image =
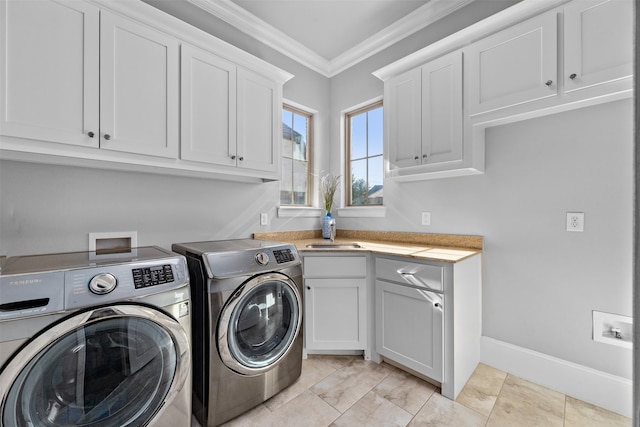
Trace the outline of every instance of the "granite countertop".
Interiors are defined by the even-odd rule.
[[[409,257],[419,259],[455,263],[478,254],[482,251],[482,236],[395,232],[384,232],[349,230],[338,230],[335,241],[331,242],[327,239],[323,239],[321,230],[306,230],[285,232],[257,233],[253,235],[254,239],[286,242],[294,244],[299,252],[319,252],[323,253],[340,252],[360,252]],[[315,244],[330,244],[341,245],[357,243],[361,248],[309,248],[308,245]]]

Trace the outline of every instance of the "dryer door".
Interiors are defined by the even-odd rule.
[[[1,425],[45,427],[66,426],[104,427],[123,426],[144,426],[161,414],[189,378],[190,352],[188,337],[179,323],[169,316],[155,309],[139,305],[120,304],[77,313],[45,330],[17,352],[0,373]]]
[[[217,330],[218,349],[222,360],[232,370],[245,375],[256,375],[267,371],[280,361],[289,351],[299,331],[302,320],[302,301],[295,282],[286,275],[279,273],[269,273],[257,276],[244,283],[229,299],[223,308]]]

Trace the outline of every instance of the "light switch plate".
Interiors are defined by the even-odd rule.
[[[261,213],[260,216],[260,224],[261,226],[265,226],[268,225],[268,213]]]

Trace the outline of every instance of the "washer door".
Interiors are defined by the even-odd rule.
[[[256,375],[268,371],[287,354],[299,332],[302,319],[301,298],[295,282],[286,275],[279,273],[269,273],[252,278],[240,287],[229,299],[222,311],[217,331],[218,349],[222,360],[226,366],[239,373],[247,375]]]
[[[190,359],[188,337],[179,323],[164,313],[146,306],[121,304],[75,314],[45,331],[30,342],[15,355],[0,374],[1,426],[86,426],[145,426],[157,415],[160,409],[173,399],[188,378]]]

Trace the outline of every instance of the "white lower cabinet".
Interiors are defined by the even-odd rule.
[[[480,360],[481,316],[481,271],[480,254],[455,263],[428,261],[418,261],[412,258],[378,256],[375,260],[376,351],[379,356],[441,383],[442,395],[451,399],[456,398],[475,369]]]
[[[305,310],[304,319],[305,347],[307,351],[320,350],[366,350],[368,345],[367,334],[367,256],[313,256],[304,255]]]
[[[376,349],[377,353],[437,381],[443,381],[443,338],[444,326],[443,307],[435,307],[433,302],[421,290],[382,280],[376,280]]]

